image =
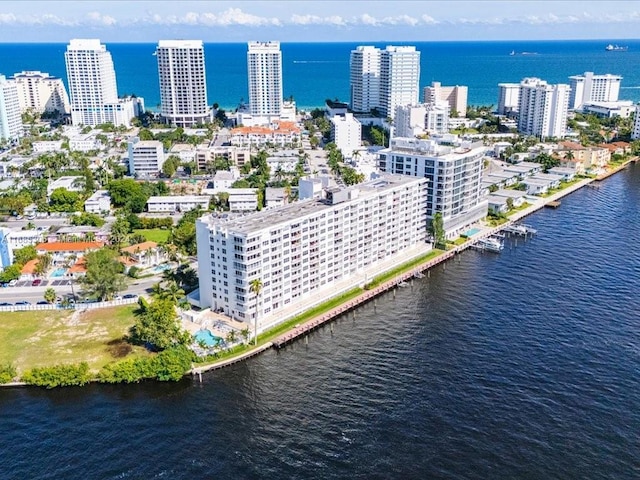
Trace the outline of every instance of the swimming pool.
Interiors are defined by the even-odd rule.
[[[460,236],[467,237],[467,238],[472,236],[482,231],[481,230],[480,228],[473,228],[469,230]]]
[[[65,275],[67,270],[63,268],[57,268],[57,269],[53,271],[50,275],[50,277],[61,277]]]
[[[172,268],[171,265],[167,264],[165,264],[154,267],[152,270],[153,273],[159,273],[163,272]]]
[[[217,345],[222,342],[222,338],[213,335],[210,331],[205,329],[201,329],[194,334],[194,338],[196,342],[201,342],[205,343],[209,347]]]

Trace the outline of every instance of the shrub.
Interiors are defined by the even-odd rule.
[[[138,278],[138,274],[140,270],[140,268],[135,266],[131,266],[128,271],[127,275],[132,278]]]
[[[22,376],[22,380],[28,384],[50,388],[62,386],[81,386],[87,384],[91,379],[88,365],[85,361],[79,364],[58,365],[50,367],[34,368],[27,372]]]
[[[8,383],[13,380],[17,373],[15,367],[10,363],[8,364],[0,365],[0,384]]]
[[[195,360],[193,352],[184,346],[180,345],[163,351],[152,357],[132,359],[128,359],[106,365],[98,374],[98,381],[104,383],[135,383],[147,379],[155,379],[159,381],[179,381],[191,367],[191,363]]]

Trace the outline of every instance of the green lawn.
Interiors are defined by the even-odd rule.
[[[139,234],[144,236],[147,241],[152,241],[158,243],[166,243],[168,239],[170,234],[170,230],[166,229],[138,229],[133,231],[135,234]]]
[[[132,347],[120,341],[134,321],[132,312],[135,306],[122,306],[105,309],[97,309],[73,316],[73,311],[43,311],[3,312],[0,324],[0,364],[12,363],[17,369],[19,374],[31,368],[86,361],[93,371],[97,371],[105,364],[129,355],[146,355],[146,351],[140,347]]]

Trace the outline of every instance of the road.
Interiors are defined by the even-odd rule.
[[[19,282],[15,287],[10,287],[0,288],[0,303],[6,302],[10,303],[14,303],[18,301],[28,301],[33,304],[43,300],[46,288],[54,288],[58,296],[71,298],[72,294],[72,286],[69,280],[54,280],[50,279],[44,281],[38,286],[31,286],[31,281],[23,282]],[[127,294],[145,295],[149,293],[153,285],[161,280],[161,276],[157,275],[152,277],[132,281],[132,282],[125,291],[121,292],[122,295]],[[82,298],[82,287],[75,281],[73,285],[73,292],[78,300]],[[58,282],[63,282],[63,284],[53,284]]]

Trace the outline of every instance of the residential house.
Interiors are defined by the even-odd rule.
[[[285,188],[279,188],[267,187],[265,190],[265,208],[273,208],[277,207],[282,206],[288,203],[288,196],[287,192]]]
[[[149,213],[178,212],[186,212],[198,207],[203,210],[207,210],[209,206],[210,197],[203,195],[183,195],[179,196],[153,196],[148,199],[147,204],[147,209]]]
[[[107,190],[99,190],[95,192],[85,201],[84,206],[86,212],[91,213],[99,214],[105,212],[109,212],[111,207],[111,198]]]
[[[120,249],[126,258],[133,260],[134,264],[132,266],[130,262],[124,262],[126,267],[135,266],[138,268],[143,269],[153,267],[165,262],[168,260],[168,255],[164,248],[160,246],[155,242],[147,241]]]
[[[510,197],[513,203],[513,207],[516,208],[521,207],[526,201],[526,194],[524,191],[505,189],[501,189],[490,194],[495,197],[500,197],[506,199]]]

